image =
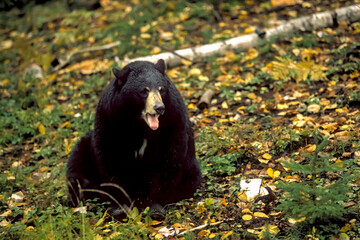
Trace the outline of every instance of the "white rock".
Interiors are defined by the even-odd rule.
[[[10,198],[12,198],[10,199],[17,203],[21,203],[24,202],[24,198],[25,198],[24,194],[20,191],[19,192],[12,194]]]

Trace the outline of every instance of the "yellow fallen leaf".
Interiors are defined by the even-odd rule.
[[[90,60],[85,60],[81,62],[75,64],[64,69],[60,71],[59,70],[59,74],[67,73],[73,71],[80,71],[82,74],[87,75],[92,74],[96,72],[108,70],[113,63],[114,62],[107,59],[102,60],[92,59],[88,59]]]
[[[294,224],[294,223],[298,222],[302,222],[306,220],[306,217],[301,217],[303,218],[295,219],[291,218],[288,220],[289,222]]]
[[[54,105],[45,105],[44,110],[43,109],[44,113],[48,113],[52,111],[54,109]]]
[[[223,240],[229,237],[229,236],[234,232],[230,231],[226,233],[219,239]]]
[[[150,39],[151,38],[151,34],[147,33],[141,33],[140,36],[141,38],[146,39]]]
[[[313,113],[318,113],[320,111],[321,107],[320,105],[316,104],[312,104],[307,107],[307,111]]]
[[[2,81],[1,79],[0,86],[5,86],[9,84],[9,79],[7,78],[4,78]]]
[[[206,82],[210,81],[208,80],[210,79],[206,76],[201,75],[197,78],[201,81]]]
[[[72,145],[71,140],[65,139],[64,140],[64,145],[65,145],[64,149],[66,154],[70,154],[72,149]]]
[[[147,25],[140,27],[140,31],[143,33],[147,32],[150,28],[151,27],[150,24],[147,24]]]
[[[239,106],[241,107],[238,107],[236,111],[240,113],[240,114],[244,114],[244,111],[243,110],[247,107],[243,106]]]
[[[336,123],[328,123],[330,124],[325,124],[321,125],[321,127],[329,132],[333,132],[333,131],[337,130],[338,126],[338,124]]]
[[[11,216],[12,212],[12,210],[7,210],[9,211],[6,211],[0,215],[0,217],[6,217]]]
[[[12,176],[14,175],[10,172],[5,172],[4,170],[4,173],[7,173],[7,180],[15,180],[15,176]]]
[[[351,224],[345,224],[345,226],[344,226],[340,229],[341,230],[339,231],[344,233],[350,231],[352,228]]]
[[[246,221],[248,221],[252,219],[252,216],[248,214],[246,214],[242,216],[242,219]]]
[[[184,59],[182,59],[181,62],[183,65],[188,66],[192,65],[192,62]]]
[[[258,158],[258,161],[262,163],[266,164],[270,161],[269,160],[261,159],[263,158]]]
[[[257,96],[253,93],[249,93],[248,95],[247,93],[247,97],[253,100],[256,100],[257,98]]]
[[[212,198],[206,198],[205,201],[205,205],[209,206],[214,204],[214,199]]]
[[[258,51],[256,49],[252,48],[250,48],[246,53],[244,59],[241,61],[243,62],[254,59],[255,58],[258,56]]]
[[[198,234],[199,237],[206,237],[210,235],[210,230],[206,230],[208,229],[204,230],[201,230]]]
[[[295,5],[296,1],[295,3],[295,0],[271,0],[271,3],[273,7],[284,6]]]
[[[180,72],[175,68],[172,69],[168,71],[167,70],[167,75],[171,78],[177,78],[180,74]]]
[[[269,218],[265,213],[261,212],[254,212],[254,217]]]
[[[211,234],[207,237],[211,239],[217,236],[216,235],[215,233],[211,233]]]
[[[60,128],[69,128],[67,129],[71,128],[71,124],[70,121],[68,121],[64,122],[64,123],[60,125]]]
[[[196,208],[197,213],[200,214],[204,213],[205,212],[205,208],[204,204],[200,204],[202,205],[198,205]]]
[[[31,226],[29,226],[25,228],[27,229],[25,230],[29,230],[27,231],[31,230],[35,230],[35,227]]]
[[[188,72],[188,76],[198,76],[202,74],[201,69],[197,68],[193,68],[189,70],[191,71]]]
[[[6,40],[1,42],[0,43],[0,51],[7,50],[5,49],[10,49],[13,45],[13,41],[11,40]]]
[[[348,125],[344,125],[339,128],[342,130],[350,130],[350,126]]]
[[[274,178],[276,178],[280,176],[281,172],[277,170],[277,171],[274,172],[273,177]]]
[[[336,160],[336,162],[334,163],[336,163],[338,167],[343,168],[344,167],[344,163],[340,160]]]
[[[306,146],[306,151],[309,152],[314,152],[316,148],[316,144],[310,144]]]
[[[168,41],[172,40],[174,36],[173,32],[163,32],[160,34],[160,38],[166,41]]]
[[[157,226],[161,224],[162,222],[163,221],[152,220],[151,223],[152,226]]]
[[[178,223],[174,223],[172,226],[176,228],[182,228],[182,224]],[[154,221],[154,220],[153,219],[153,221]]]
[[[159,54],[161,52],[161,48],[156,46],[151,50],[151,54],[154,55]]]
[[[295,105],[299,105],[302,103],[299,101],[292,101],[287,104],[290,106]]]
[[[162,234],[158,233],[155,235],[155,239],[157,240],[161,240],[165,238],[164,237]]]
[[[324,110],[330,109],[334,109],[337,108],[338,104],[337,106],[337,103],[333,103],[335,104],[331,104],[324,107]]]
[[[360,75],[360,74],[356,68],[354,72],[349,74],[350,78],[353,79],[358,78]]]
[[[262,228],[261,235],[262,233],[262,237],[264,233],[267,232],[271,234],[276,234],[281,230],[277,227],[279,226],[273,225],[269,225],[267,226],[263,226]]]
[[[268,168],[267,170],[267,174],[272,178],[273,178],[274,172],[272,168]]]
[[[238,195],[238,199],[242,202],[247,202],[248,199],[246,193],[244,192],[239,192]]]
[[[227,199],[223,198],[220,200],[220,204],[224,206],[227,206],[228,205],[226,200]]]
[[[268,153],[266,153],[262,155],[263,158],[269,160],[272,158],[272,155]]]
[[[243,209],[241,212],[244,213],[248,213],[252,214],[252,211],[248,208]]]
[[[335,111],[338,113],[347,113],[348,112],[348,108],[347,107],[343,107],[343,108],[336,109]]]
[[[45,129],[44,125],[40,123],[38,126],[38,129],[41,135],[44,135],[45,133]]]
[[[343,240],[350,240],[350,238],[346,233],[342,232],[339,234],[340,239]]]
[[[328,84],[329,87],[336,85],[336,81],[329,81]]]
[[[277,104],[277,109],[280,110],[288,109],[288,105],[286,104]]]
[[[255,32],[256,28],[254,27],[249,27],[244,30],[244,34],[250,34]]]
[[[295,56],[299,56],[300,53],[300,49],[293,49],[292,51]]]
[[[3,227],[8,227],[12,224],[11,223],[5,220],[4,220],[0,222],[0,226]]]
[[[323,98],[322,98],[320,102],[321,107],[322,106],[326,106],[330,105],[330,100]]]
[[[97,234],[95,237],[95,240],[103,240],[103,238],[99,235],[101,234]]]
[[[112,239],[121,234],[119,233],[121,232],[115,232],[110,235],[110,239]]]
[[[196,109],[196,105],[191,103],[188,105],[188,109]]]
[[[224,109],[228,109],[229,108],[227,102],[224,101],[222,104],[222,108]]]

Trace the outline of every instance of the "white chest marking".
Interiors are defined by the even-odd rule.
[[[144,139],[143,142],[142,146],[140,147],[139,151],[135,151],[135,159],[140,158],[140,160],[143,156],[144,155],[147,144],[147,139]]]

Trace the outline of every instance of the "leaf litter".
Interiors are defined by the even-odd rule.
[[[276,188],[277,181],[292,182],[306,182],[306,176],[291,173],[282,162],[291,160],[307,164],[302,152],[313,153],[316,147],[311,135],[317,129],[330,140],[326,154],[331,154],[337,162],[343,164],[344,172],[360,174],[359,142],[360,88],[359,23],[340,22],[338,27],[281,37],[244,52],[227,52],[224,57],[212,57],[196,64],[183,59],[183,66],[167,70],[181,92],[194,123],[198,157],[203,169],[203,183],[193,199],[181,202],[170,208],[165,221],[148,224],[136,213],[125,223],[114,222],[102,211],[96,215],[92,209],[78,208],[72,220],[76,231],[82,228],[76,224],[84,215],[86,219],[81,221],[90,228],[75,235],[81,238],[92,234],[98,238],[139,238],[143,234],[153,239],[190,237],[224,239],[251,235],[258,238],[266,236],[290,236],[292,227],[305,220],[288,218],[276,208],[283,193]],[[218,4],[181,2],[184,6],[156,1],[164,12],[153,15],[134,1],[129,4],[113,1],[101,1],[101,8],[94,11],[76,10],[71,12],[59,3],[50,3],[62,9],[51,17],[39,4],[32,9],[12,10],[3,14],[13,20],[12,24],[1,23],[4,29],[0,45],[5,54],[1,60],[2,69],[0,89],[2,97],[2,111],[1,162],[1,192],[0,225],[3,237],[10,238],[18,228],[18,234],[47,233],[54,237],[39,218],[51,219],[52,214],[66,220],[66,193],[64,167],[74,143],[90,128],[97,100],[110,77],[109,67],[114,66],[114,57],[126,58],[160,53],[164,48],[175,50],[253,32],[259,27],[269,28],[287,19],[358,2],[354,1],[324,1],[316,7],[314,1],[263,1],[259,3],[250,0],[232,5],[228,3]],[[355,237],[359,232],[359,218],[350,212],[336,225],[337,233],[332,234],[333,239]],[[62,57],[77,50],[106,45],[119,40],[122,44],[114,48],[80,53],[72,57],[64,68],[53,72]],[[354,183],[346,205],[355,213],[359,212],[358,179]],[[41,67],[44,75],[37,81],[24,77],[23,70],[34,63]],[[36,18],[22,30],[15,27],[22,24],[23,19],[16,17],[20,10],[26,16],[37,14],[43,17]],[[198,108],[198,102],[203,92],[208,89],[214,91],[205,108]],[[241,187],[241,182],[249,183],[257,179],[260,181],[253,194]],[[314,239],[319,233],[315,229],[306,234]],[[339,176],[327,175],[328,184]],[[80,25],[74,25],[72,19],[81,19]],[[137,236],[126,230],[136,228]],[[150,19],[144,25],[138,23],[146,18]],[[119,27],[125,29],[123,33],[116,31]],[[137,12],[140,21],[132,14]]]

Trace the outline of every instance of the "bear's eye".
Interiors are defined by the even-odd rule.
[[[150,88],[146,87],[140,92],[145,95],[146,95],[150,92]]]
[[[163,87],[159,86],[161,87],[158,87],[158,91],[161,92],[163,92]]]

